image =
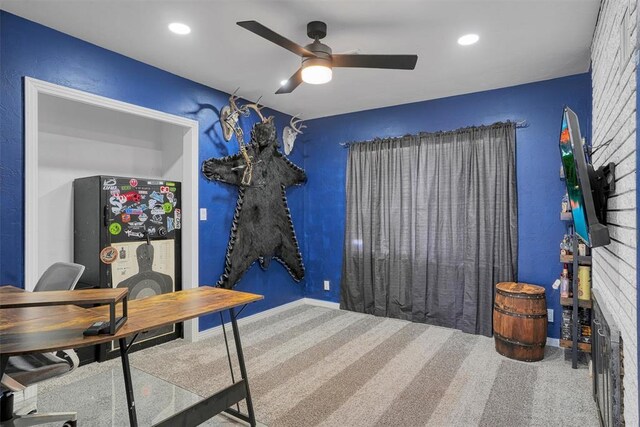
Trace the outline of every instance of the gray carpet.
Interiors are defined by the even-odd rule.
[[[299,306],[274,315],[241,324],[241,332],[257,420],[269,426],[521,426],[598,426],[598,420],[591,394],[590,380],[587,369],[572,370],[560,349],[548,348],[544,361],[533,363],[516,362],[495,353],[493,339],[438,327],[312,306]],[[192,344],[176,341],[131,354],[132,367],[198,395],[208,395],[231,381],[221,332],[214,337]],[[41,386],[41,393],[51,393],[56,388],[118,365],[118,360],[98,365],[94,364]]]

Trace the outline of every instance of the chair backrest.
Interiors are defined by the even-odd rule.
[[[72,263],[57,262],[51,265],[42,275],[38,281],[33,292],[44,291],[67,290],[73,290],[85,269],[83,265]]]

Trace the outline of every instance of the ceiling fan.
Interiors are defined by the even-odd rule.
[[[256,21],[252,20],[237,22],[238,25],[292,52],[302,57],[302,65],[276,92],[276,94],[290,93],[303,82],[314,84],[321,84],[329,82],[332,77],[332,68],[337,67],[369,68],[414,70],[417,60],[417,55],[372,55],[350,54],[333,54],[330,47],[320,42],[326,35],[327,27],[325,23],[320,21],[312,21],[307,24],[307,36],[315,40],[304,47],[282,36]]]

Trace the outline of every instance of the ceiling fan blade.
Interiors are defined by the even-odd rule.
[[[354,55],[346,54],[334,54],[332,57],[332,66],[337,67],[377,68],[384,69],[401,69],[412,70],[415,68],[418,57],[415,55],[374,55],[358,54]]]
[[[292,41],[282,36],[256,21],[252,20],[250,21],[241,21],[236,24],[282,47],[298,55],[307,57],[308,56],[315,56],[312,52]]]
[[[289,78],[286,83],[279,88],[275,93],[278,94],[283,94],[290,93],[302,83],[302,70],[301,68],[296,71],[296,73]]]

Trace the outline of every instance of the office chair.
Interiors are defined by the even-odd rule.
[[[26,415],[13,415],[13,393],[23,390],[29,386],[45,380],[66,374],[76,368],[79,364],[79,360],[74,350],[65,350],[53,353],[30,354],[10,357],[4,374],[1,380],[2,399],[0,420],[3,426],[32,426],[46,423],[63,422],[65,426],[75,426],[77,422],[77,416],[76,412],[39,414],[32,412]],[[85,267],[78,264],[58,262],[50,266],[42,275],[34,288],[34,292],[74,289],[84,271]]]
[[[73,290],[82,275],[84,271],[85,267],[79,264],[59,262],[56,262],[49,267],[42,275],[39,279],[34,289],[34,292],[64,290]]]

